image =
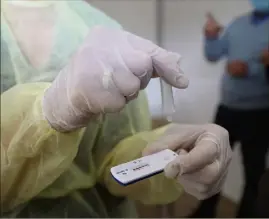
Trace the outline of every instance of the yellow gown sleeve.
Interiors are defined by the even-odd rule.
[[[32,84],[25,84],[17,85],[1,94],[1,206],[3,212],[11,210],[19,205],[24,203],[34,197],[45,188],[55,181],[71,164],[77,153],[79,143],[83,133],[83,129],[78,131],[66,134],[57,132],[51,128],[43,117],[41,104],[43,95],[45,90],[49,85],[48,83],[34,83]]]
[[[118,196],[124,196],[134,200],[139,201],[144,204],[150,205],[165,204],[171,203],[175,201],[179,198],[182,193],[182,188],[175,180],[166,178],[163,173],[154,176],[131,185],[127,186],[123,186],[119,184],[115,181],[111,175],[110,170],[111,167],[130,161],[137,158],[141,157],[143,149],[147,146],[147,144],[157,139],[166,130],[166,126],[152,131],[144,132],[140,133],[125,139],[120,142],[106,157],[99,171],[99,179],[108,189],[113,195]]]

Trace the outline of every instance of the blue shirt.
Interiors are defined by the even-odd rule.
[[[227,61],[238,60],[245,61],[248,65],[248,73],[246,77],[240,78],[234,77],[227,73],[225,69],[221,84],[221,104],[231,108],[248,110],[269,108],[269,92],[268,69],[261,63],[260,58],[262,51],[269,47],[269,17],[260,18],[251,13],[238,18],[231,23],[220,38],[216,39],[206,39],[205,46],[205,55],[209,61],[216,61],[225,56]]]

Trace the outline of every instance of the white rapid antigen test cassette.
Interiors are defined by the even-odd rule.
[[[111,173],[114,179],[120,184],[126,186],[147,178],[162,172],[167,164],[174,160],[178,155],[174,152],[171,150],[167,149],[157,153],[143,157],[111,168]]]

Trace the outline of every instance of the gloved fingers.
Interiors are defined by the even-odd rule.
[[[189,174],[183,174],[179,177],[181,177],[187,180],[196,182],[204,184],[206,186],[210,186],[216,182],[219,178],[221,174],[220,166],[218,161],[217,160],[212,163],[197,171]]]
[[[72,112],[76,113],[76,117],[73,117],[78,121],[80,116],[81,112],[83,115],[81,119],[85,121],[85,117],[88,116],[92,116],[92,114],[105,113],[114,113],[118,112],[122,109],[123,109],[125,105],[127,100],[126,99],[122,94],[117,91],[112,89],[108,90],[101,89],[100,91],[96,90],[95,91],[98,95],[97,94],[95,98],[89,98],[85,92],[76,92],[77,96],[72,98],[72,104],[69,106],[72,107]],[[81,106],[79,107],[74,107],[76,106]],[[89,109],[90,111],[92,113],[89,113]]]
[[[176,88],[183,89],[187,88],[189,84],[189,80],[188,79],[184,74],[180,67],[180,59],[181,59],[180,55],[179,55],[175,53],[169,52],[161,48],[159,48],[151,55],[153,62],[153,66],[157,74],[158,75],[165,81],[169,84]]]
[[[198,142],[192,150],[190,150],[188,154],[180,155],[171,163],[173,163],[173,167],[178,169],[179,173],[179,175],[190,173],[192,173],[201,169],[214,162],[214,161],[217,157],[218,153],[218,147],[215,142],[212,141],[208,139],[203,139]]]
[[[113,69],[108,63],[104,63],[102,59],[94,59],[88,60],[87,64],[91,64],[96,67],[91,69],[93,77],[94,83],[89,82],[88,74],[82,74],[81,77],[68,77],[64,80],[58,80],[54,81],[54,86],[57,87],[57,83],[61,82],[66,81],[68,88],[73,86],[75,89],[67,89],[67,97],[69,100],[69,104],[73,112],[78,111],[84,113],[84,117],[89,114],[89,111],[94,114],[101,113],[112,113],[117,112],[125,106],[127,99],[122,93],[123,93],[119,88],[122,82],[116,83],[119,80],[115,80],[115,76],[113,74]],[[134,75],[130,73],[131,77],[134,77],[139,82],[139,81]],[[72,66],[72,68],[76,68],[76,66]],[[87,66],[84,68],[88,70]],[[81,63],[75,64],[77,65]],[[74,118],[78,119],[77,117]]]
[[[164,170],[165,176],[169,178],[177,178],[178,174],[179,176],[180,171],[180,167],[177,162],[171,162],[167,164]],[[182,150],[178,150],[177,152],[179,155],[180,156],[187,154],[188,152],[183,149]]]
[[[194,191],[197,197],[197,193],[203,194],[209,193],[212,189],[214,185],[220,181],[221,177],[220,178],[221,175],[218,166],[220,165],[216,165],[216,162],[215,162],[203,168],[203,169],[191,174],[184,174],[180,175],[180,165],[177,164],[179,163],[174,163],[174,167],[172,163],[168,164],[165,169],[165,175],[169,178],[174,178],[178,180],[184,187],[185,188],[186,186],[188,191],[193,190],[195,190]]]
[[[221,191],[221,189],[222,189],[227,178],[228,173],[229,169],[228,167],[223,173],[216,184],[211,193],[213,193],[210,195],[214,195]]]
[[[179,178],[177,179],[179,183],[182,187],[183,187],[185,192],[193,196],[199,200],[202,200],[207,198],[208,196],[208,192],[207,194],[208,188],[206,186],[200,183],[195,182],[187,180],[183,178]]]
[[[162,139],[158,139],[157,141],[153,142],[148,145],[147,146],[143,151],[142,154],[144,156],[150,155],[158,152],[169,148],[170,150],[171,148],[171,143],[170,145],[171,140],[168,138],[169,139],[164,138]]]
[[[202,200],[210,197],[220,192],[223,187],[224,184],[227,177],[228,172],[228,168],[222,173],[220,171],[218,175],[217,173],[215,179],[211,178],[211,180],[210,180],[205,181],[204,179],[207,177],[198,174],[195,177],[194,174],[178,176],[177,179],[182,185],[185,189],[186,186],[186,192],[196,197],[197,199]],[[211,166],[212,165],[207,166],[202,173],[202,171],[201,170],[200,174],[205,174],[203,172],[204,172],[208,171],[208,167]],[[201,176],[202,176],[203,180],[201,180]]]
[[[130,33],[126,32],[126,35],[129,42],[134,49],[145,52],[146,53],[152,58],[153,63],[153,67],[157,74],[169,84],[175,87],[180,89],[184,89],[188,87],[189,82],[187,78],[183,73],[180,68],[180,61],[181,57],[178,53],[169,52],[157,46],[157,45],[150,41],[134,35]]]
[[[127,56],[132,55],[132,53],[128,54],[122,54],[117,50],[115,50],[114,57],[110,57],[110,69],[113,73],[109,75],[112,77],[112,83],[114,83],[119,92],[120,93],[125,97],[131,97],[135,95],[140,89],[140,80],[134,75],[126,64],[123,56]],[[109,72],[105,68],[104,70],[104,75]]]
[[[191,126],[183,129],[185,130],[180,130],[180,129],[177,124],[171,124],[167,129],[162,137],[151,143],[144,149],[143,154],[144,156],[159,152],[160,151],[165,149],[169,149],[175,151],[182,149],[188,150],[192,149],[197,139],[201,134],[204,130],[198,129],[196,127],[194,128]]]
[[[154,142],[150,143],[143,151],[142,153],[144,157],[145,156],[150,155],[166,149],[169,149],[174,151],[181,148],[181,139],[176,136],[172,134],[170,135],[165,135],[165,136],[160,138]]]
[[[103,91],[98,94],[99,99],[95,99],[95,106],[99,106],[99,109],[101,109],[101,112],[104,113],[116,113],[123,109],[127,101],[127,100],[124,96],[117,92]]]
[[[209,198],[214,195],[220,192],[223,187],[227,174],[227,170],[214,184],[208,185],[202,183],[196,182],[198,181],[193,181],[185,177],[184,175],[180,176],[177,177],[177,180],[182,186],[187,193],[195,197],[199,200],[203,200]]]
[[[149,82],[152,77],[153,71],[152,60],[150,56],[143,52],[139,51],[133,51],[131,52],[127,52],[130,54],[126,55],[125,56],[123,52],[123,58],[130,71],[136,76],[138,77],[141,83],[140,84],[140,89],[145,89]]]
[[[228,170],[226,170],[221,176],[218,180],[213,186],[209,187],[211,189],[209,190],[208,191],[208,192],[202,194],[201,200],[210,198],[211,197],[219,193],[222,189],[227,177]]]

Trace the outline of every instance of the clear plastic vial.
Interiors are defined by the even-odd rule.
[[[173,94],[172,86],[168,84],[164,81],[161,78],[160,80],[161,89],[162,107],[162,112],[164,117],[170,122],[172,121],[172,117],[175,111],[175,105],[174,101]]]

